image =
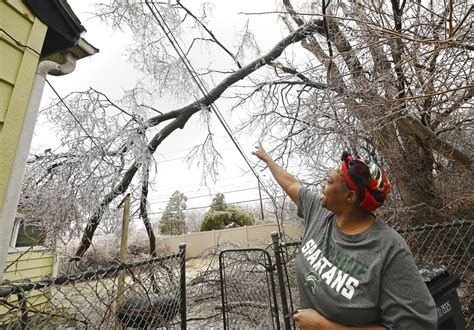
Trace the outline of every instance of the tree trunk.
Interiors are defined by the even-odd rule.
[[[372,134],[378,150],[386,162],[390,171],[390,176],[395,189],[397,188],[405,207],[403,214],[403,222],[397,225],[418,225],[428,223],[435,223],[441,221],[439,210],[442,206],[435,187],[433,169],[433,155],[431,149],[423,145],[421,141],[408,132],[401,127],[397,127],[397,132],[393,131],[388,134],[386,127],[379,133]],[[390,125],[392,130],[396,130],[395,125]]]

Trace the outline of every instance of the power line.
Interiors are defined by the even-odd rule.
[[[206,99],[208,98],[208,93],[204,85],[200,79],[195,73],[195,70],[173,34],[172,30],[170,29],[154,2],[152,4],[155,10],[154,11],[148,0],[145,0],[145,2],[160,27],[185,66],[191,76]],[[259,176],[253,167],[243,151],[237,140],[233,135],[232,131],[217,107],[214,103],[208,102],[210,107],[214,112],[219,121],[235,146],[254,175],[257,179],[260,185],[272,200],[271,194],[268,192]],[[156,11],[161,18],[162,22],[160,20],[155,12]],[[279,233],[281,234],[280,225],[278,222]]]
[[[91,141],[98,149],[98,150],[102,150],[103,149],[99,147],[94,140],[80,122],[75,115],[70,109],[63,99],[49,81],[50,80],[45,79],[45,80],[48,84],[52,90],[62,103],[70,114]]]
[[[41,54],[34,49],[29,46],[22,43],[18,40],[15,38],[5,30],[2,28],[0,28],[0,31],[7,35],[8,37],[14,41],[16,45],[30,50],[40,57],[41,57]]]
[[[170,189],[169,193],[157,195],[154,195],[148,198],[148,201],[156,204],[157,203],[169,201],[172,193],[171,190],[174,191],[173,192],[177,190],[184,194],[189,199],[194,199],[202,197],[206,197],[212,195],[211,193],[205,195],[201,195],[195,196],[192,195],[188,197],[187,194],[199,192],[194,190],[190,191],[182,191],[178,188],[186,187],[195,186],[193,185],[188,185],[184,186],[176,187],[177,186],[169,187],[160,187],[160,191],[167,190],[165,189]],[[248,187],[240,189],[223,191],[222,189],[228,189],[234,187],[239,188],[255,181],[252,180],[220,186],[213,187],[208,190],[212,190],[224,194],[243,191],[250,190],[257,190],[259,187]],[[234,180],[239,177],[230,177],[221,181]],[[305,183],[305,185],[310,185],[309,183]]]
[[[206,99],[208,98],[208,93],[204,85],[200,79],[195,73],[195,69],[194,68],[179,44],[172,31],[167,24],[160,12],[156,7],[155,3],[153,3],[153,6],[163,22],[161,22],[147,0],[145,2],[151,11],[157,22],[172,46],[175,50],[198,87]],[[258,175],[251,165],[250,162],[243,151],[237,140],[234,136],[229,126],[214,103],[209,102],[209,106],[215,112],[218,119],[222,125],[228,135],[242,156],[252,172],[256,177],[258,181],[261,181]]]
[[[201,182],[197,182],[192,184],[176,186],[176,185],[164,187],[160,187],[158,191],[170,191],[170,193],[163,194],[157,195],[163,197],[170,196],[173,191],[179,190],[183,193],[194,193],[201,190],[202,184]],[[235,182],[236,179],[241,178],[241,174],[240,176],[231,177],[219,180],[219,183],[230,181],[233,183],[222,185],[209,187],[209,191],[213,190],[217,190],[225,188],[225,189],[229,189],[229,187],[239,187],[243,185],[252,183],[255,180],[249,180],[240,182]],[[195,190],[181,191],[180,189],[188,187],[195,187],[199,188]]]
[[[233,205],[247,203],[258,201],[260,200],[260,198],[256,198],[258,199],[243,200],[245,201],[231,202],[225,204],[229,205]],[[206,209],[211,207],[208,205],[204,206],[200,206],[188,208],[182,211],[184,212],[192,210],[202,209]],[[149,215],[154,215],[163,214],[164,212],[165,211],[160,211],[158,212],[150,212]],[[272,200],[273,202],[273,198],[268,197],[264,197],[266,198],[262,198],[262,200]],[[283,195],[279,196],[275,196],[274,198],[282,198],[286,197],[286,195]]]
[[[163,164],[161,163],[166,163],[181,160],[186,160],[187,156],[182,156],[184,157],[178,157],[169,159],[161,160],[157,160],[158,165]],[[234,147],[229,147],[225,148],[219,148],[219,151],[229,150],[233,148]],[[182,149],[185,151],[187,150],[189,155],[189,149]]]
[[[109,157],[110,164],[114,164],[114,161],[111,156],[110,156],[105,152],[104,148],[100,146],[96,143],[94,139],[84,127],[72,111],[64,100],[59,94],[49,81],[50,80],[46,79],[45,80],[50,87],[54,93],[70,114],[77,123],[82,130],[90,140],[97,148],[97,150],[103,155],[105,162],[107,157],[108,159]]]
[[[256,187],[248,187],[250,188],[245,188],[241,189],[226,191],[218,191],[223,194],[228,194],[232,193],[237,192],[252,190],[256,190],[258,188]],[[190,197],[186,196],[188,201],[189,200],[205,197],[212,197],[212,195],[210,194],[206,194],[204,195],[192,196]],[[160,201],[165,202],[169,201],[172,198],[170,197],[168,198],[159,200],[148,199],[149,202],[153,201],[155,203],[159,203]]]

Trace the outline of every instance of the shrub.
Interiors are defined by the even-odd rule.
[[[251,225],[255,223],[255,219],[251,213],[239,207],[235,206],[227,206],[225,211],[217,211],[210,209],[206,214],[200,228],[200,231],[218,230],[223,229],[228,225],[234,222],[240,226]]]
[[[242,208],[235,206],[229,206],[227,209],[228,212],[232,213],[232,221],[236,223],[240,226],[253,225],[255,222],[254,216],[248,211]]]
[[[231,222],[232,214],[231,212],[223,211],[219,211],[209,210],[211,211],[207,212],[202,223],[200,227],[200,231],[206,231],[224,229],[225,225]]]

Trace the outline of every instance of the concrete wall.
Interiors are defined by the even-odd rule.
[[[237,245],[239,247],[266,247],[272,242],[271,237],[272,232],[278,231],[277,224],[266,224],[264,225],[247,226],[236,228],[203,232],[198,232],[190,234],[185,234],[178,236],[165,237],[162,241],[171,251],[177,251],[180,243],[186,243],[186,254],[187,258],[194,258],[200,256],[206,250],[219,244],[230,243]],[[283,229],[284,233],[293,240],[299,240],[302,233],[302,227],[300,223],[285,223]]]

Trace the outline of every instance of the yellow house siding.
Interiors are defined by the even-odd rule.
[[[51,289],[47,289],[42,292],[35,290],[30,292],[26,303],[29,310],[28,316],[30,319],[34,316],[35,312],[42,315],[42,313],[50,311],[51,307],[48,303],[50,298],[49,297]],[[17,295],[9,296],[8,302],[10,305],[8,308],[0,305],[0,329],[7,328],[14,322],[18,322],[21,316],[21,312],[19,308],[18,299]]]
[[[3,279],[12,282],[21,282],[25,279],[29,279],[33,282],[41,280],[46,275],[51,276],[53,272],[53,262],[54,264],[53,252],[46,250],[44,251],[25,252],[23,253],[19,252],[9,253],[7,259],[6,267],[8,268],[4,275]],[[48,303],[49,300],[50,288],[43,290],[34,290],[27,293],[27,307],[33,307],[33,311],[45,311],[50,307]],[[11,309],[4,306],[0,305],[0,328],[14,321],[18,320],[21,312],[17,309]],[[8,303],[18,308],[18,295],[13,295],[8,298]],[[33,313],[30,312],[30,318]]]
[[[27,8],[21,2],[17,1],[2,1],[0,4],[0,21],[3,29],[14,38],[14,39],[23,44],[27,43],[31,30],[32,24],[35,19],[31,14]],[[22,11],[29,14],[23,15]]]
[[[53,254],[49,251],[37,251],[39,252],[13,253],[9,253],[7,258],[6,267],[6,271],[4,274],[4,279],[11,281],[18,281],[22,279],[29,279],[33,281],[39,280],[46,275],[51,276],[53,271]]]
[[[3,83],[13,86],[16,80],[18,72],[18,68],[20,67],[23,55],[23,50],[19,49],[6,40],[6,38],[0,38],[0,54],[2,61],[0,65],[1,78],[0,78]]]
[[[46,275],[51,276],[52,272],[52,264],[47,265],[51,260],[44,259],[46,260],[41,260],[45,263],[45,267],[41,267],[26,269],[18,269],[13,272],[5,272],[3,276],[3,280],[8,280],[17,281],[21,279],[28,279],[32,281],[38,281]]]
[[[28,7],[24,4],[22,0],[1,0],[2,5],[3,3],[8,6],[14,11],[26,20],[28,20],[31,22],[33,22],[35,18],[33,14],[29,11]],[[0,17],[2,17],[1,15],[0,13]]]
[[[9,40],[0,34],[0,123],[4,123],[8,105],[9,104],[16,79],[23,55],[23,51],[10,40]]]
[[[11,94],[13,90],[13,85],[10,84],[0,79],[0,122],[2,126],[5,119],[7,107],[9,101],[11,97]],[[0,53],[0,58],[2,58],[1,55]],[[1,133],[1,129],[0,127],[0,131]]]
[[[6,189],[16,151],[31,90],[41,50],[48,27],[34,17],[20,0],[0,1],[0,27],[18,42],[32,49],[19,47],[13,39],[0,30],[0,119],[0,209],[3,208]]]

